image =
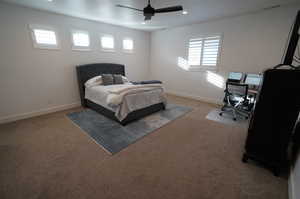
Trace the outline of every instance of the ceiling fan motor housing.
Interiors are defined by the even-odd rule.
[[[166,13],[171,12],[182,11],[183,9],[182,5],[178,6],[165,7],[163,8],[155,9],[151,6],[150,1],[151,0],[148,0],[148,4],[143,10],[136,8],[135,8],[128,6],[121,5],[119,4],[115,6],[119,7],[126,8],[134,10],[141,12],[142,10],[144,17],[145,15],[145,21],[147,20],[151,20],[151,19],[155,14],[156,13]]]
[[[144,16],[147,17],[151,17],[155,15],[155,9],[150,5],[149,5],[143,9]]]

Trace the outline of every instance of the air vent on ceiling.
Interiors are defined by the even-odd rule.
[[[282,6],[278,4],[279,5],[269,6],[271,7],[262,8],[265,10],[269,10],[281,7]]]

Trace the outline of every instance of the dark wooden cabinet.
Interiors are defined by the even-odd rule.
[[[291,139],[292,133],[299,114],[300,106],[300,70],[274,69],[264,71],[263,80],[253,114],[250,120],[243,159],[245,163],[249,158],[260,162],[272,169],[275,175],[279,175],[281,169],[287,165],[287,151],[288,145]]]

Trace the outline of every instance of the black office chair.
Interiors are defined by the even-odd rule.
[[[233,116],[233,120],[235,121],[237,120],[237,116],[240,115],[244,117],[246,119],[248,119],[249,115],[248,109],[249,103],[247,99],[248,93],[248,86],[249,85],[245,84],[236,83],[228,81],[226,83],[226,87],[224,101],[224,105],[221,109],[221,112],[218,114],[221,116],[225,113],[231,113]]]

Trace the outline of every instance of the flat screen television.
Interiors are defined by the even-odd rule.
[[[299,36],[300,28],[300,12],[299,10],[294,24],[292,28],[291,32],[289,36],[289,42],[287,47],[286,50],[283,61],[282,65],[287,65],[292,66],[294,59],[295,53],[297,48],[300,35]]]

